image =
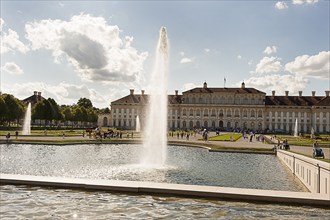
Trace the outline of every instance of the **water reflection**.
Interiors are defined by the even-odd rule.
[[[35,175],[82,178],[122,180],[145,181],[219,186],[228,187],[251,188],[296,191],[306,191],[305,187],[284,167],[275,156],[271,155],[228,153],[221,153],[209,152],[205,149],[193,148],[178,146],[169,146],[168,151],[168,158],[164,167],[159,169],[139,165],[139,159],[140,145],[107,145],[77,145],[63,146],[41,145],[0,145],[0,173]]]
[[[87,192],[77,190],[57,189],[34,187],[3,185],[0,188],[0,204],[1,202],[0,216],[4,219],[300,219],[330,219],[330,210],[326,209],[304,206],[297,206],[266,204],[257,204],[242,202],[232,202],[217,200],[195,199],[171,197],[164,197],[145,195],[139,195],[108,193],[100,191],[96,192],[92,191]]]

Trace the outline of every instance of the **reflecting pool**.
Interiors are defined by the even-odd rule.
[[[186,184],[246,188],[292,191],[306,191],[306,189],[274,155],[231,153],[223,153],[209,152],[205,149],[179,146],[168,146],[168,158],[165,166],[156,168],[143,166],[139,164],[140,153],[140,145],[127,145],[123,144],[119,145],[108,144],[98,145],[67,145],[63,146],[47,145],[0,145],[0,173],[49,176],[79,178],[143,181]]]
[[[145,195],[133,195],[121,193],[108,193],[100,191],[85,191],[47,188],[4,185],[0,187],[0,201],[1,205],[0,212],[1,219],[108,219],[224,219],[228,220],[233,219],[292,219],[307,219],[309,220],[330,219],[330,210],[306,206],[294,206],[270,204],[258,204],[243,202],[233,202],[217,200],[195,199],[171,197],[164,197]]]

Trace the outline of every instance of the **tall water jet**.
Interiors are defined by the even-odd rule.
[[[166,88],[167,86],[168,62],[169,47],[167,35],[165,27],[161,27],[159,35],[159,39],[158,44],[156,50],[156,56],[154,69],[151,76],[150,90],[149,103],[147,114],[146,123],[146,127],[144,131],[144,135],[143,152],[141,160],[141,164],[145,166],[160,167],[165,164],[167,151],[167,103],[168,101]]]
[[[29,101],[28,105],[25,115],[24,119],[23,126],[22,134],[25,135],[30,135],[31,133],[31,104]]]
[[[141,128],[139,116],[137,116],[136,119],[136,130],[134,131],[139,132],[140,132]]]
[[[296,117],[295,123],[294,132],[294,136],[297,137],[298,137],[298,121]]]

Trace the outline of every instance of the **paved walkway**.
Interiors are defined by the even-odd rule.
[[[240,139],[234,142],[224,141],[209,141],[208,143],[224,147],[237,148],[266,148],[271,149],[275,146],[273,144],[269,144],[257,141],[253,138],[252,142],[245,141],[242,137]],[[206,142],[202,140],[199,140],[203,138],[200,133],[195,135],[197,136],[191,135],[188,141],[185,136],[183,139],[175,137],[168,137],[168,141],[178,141],[184,143],[200,143],[202,144]],[[59,136],[23,136],[19,136],[18,139],[33,140],[37,141],[40,140],[54,140],[52,141],[60,140],[64,138]],[[311,156],[313,152],[312,147],[294,146],[290,145],[290,150],[294,152]],[[88,140],[95,140],[90,138],[87,136],[84,137],[80,136],[67,136],[63,139],[68,140],[75,140],[79,141],[83,140],[87,141]],[[324,152],[326,159],[330,159],[330,148],[322,148]],[[209,136],[215,136],[215,132],[210,132]],[[123,140],[127,140],[126,135],[123,135]],[[6,138],[3,136],[1,136],[0,139],[3,140]],[[15,136],[12,136],[11,139],[15,140]],[[132,140],[131,137],[127,139]]]

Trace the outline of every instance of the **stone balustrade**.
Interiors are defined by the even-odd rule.
[[[328,163],[301,155],[286,151],[282,150],[278,150],[277,153],[278,158],[282,161],[303,184],[307,187],[310,192],[315,193],[319,193],[323,195],[328,195],[330,198],[330,163]]]

